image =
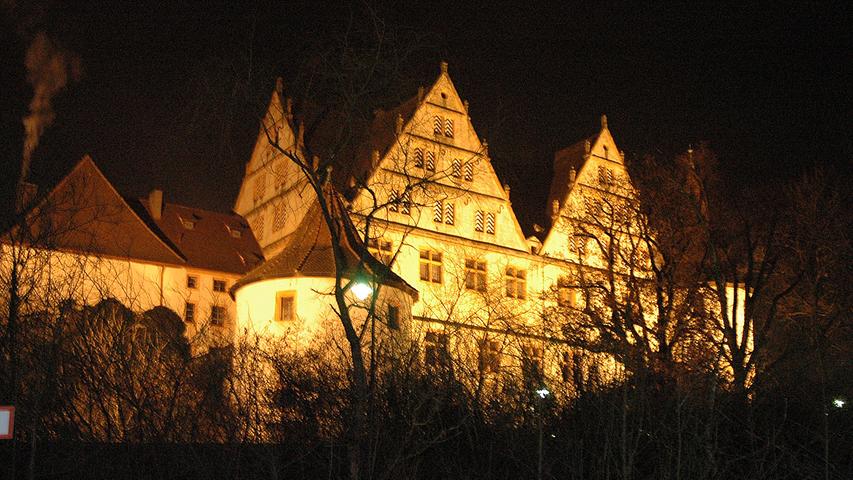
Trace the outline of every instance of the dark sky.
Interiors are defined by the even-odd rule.
[[[621,4],[564,5],[558,8],[534,7],[522,2],[500,7],[491,2],[443,8],[436,2],[409,1],[404,12],[379,5],[374,9],[387,25],[398,26],[421,45],[422,55],[411,63],[409,93],[435,79],[440,59],[446,59],[460,94],[471,102],[471,117],[480,135],[487,138],[499,175],[513,187],[513,203],[526,219],[543,210],[553,152],[597,131],[599,114],[606,113],[618,145],[630,154],[677,152],[704,140],[715,150],[731,180],[745,185],[788,180],[816,164],[848,169],[851,163],[851,14],[849,3],[729,7],[716,3],[673,6],[644,5],[627,12]],[[154,187],[164,188],[168,200],[219,210],[231,209],[258,127],[259,99],[267,99],[276,75],[297,70],[309,43],[338,35],[349,17],[359,19],[361,9],[321,2],[248,3],[238,6],[164,6],[170,2],[96,3],[20,2],[12,9],[3,1],[1,99],[5,185],[15,176],[23,140],[22,120],[33,92],[25,80],[24,53],[35,32],[41,30],[81,58],[85,74],[54,98],[56,121],[45,133],[33,160],[32,180],[48,184],[88,152],[124,194],[141,196]]]

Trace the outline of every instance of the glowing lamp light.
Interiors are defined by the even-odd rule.
[[[840,398],[837,398],[832,401],[834,407],[839,408],[839,409],[844,407],[846,404],[845,400],[844,400]]]
[[[535,391],[535,393],[539,395],[542,399],[546,398],[550,393],[550,391],[546,388],[542,388]]]
[[[373,292],[373,288],[367,283],[363,281],[359,280],[352,285],[351,290],[353,294],[357,300],[362,301],[368,298]]]

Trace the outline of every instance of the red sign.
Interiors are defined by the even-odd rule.
[[[12,439],[14,435],[14,414],[15,406],[0,406],[0,439]]]

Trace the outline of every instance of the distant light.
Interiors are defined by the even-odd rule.
[[[846,403],[843,399],[839,398],[837,398],[833,400],[833,404],[836,408],[840,408],[839,409],[844,407]]]
[[[369,297],[373,292],[373,288],[368,284],[364,282],[359,281],[354,284],[351,288],[353,294],[357,300],[362,301]]]
[[[535,393],[539,395],[542,399],[546,398],[550,393],[550,391],[546,388],[541,388],[543,389],[536,390]]]

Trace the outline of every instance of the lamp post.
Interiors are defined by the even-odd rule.
[[[543,452],[543,420],[542,407],[545,399],[550,395],[550,391],[545,386],[535,391],[538,397],[537,404],[538,422],[538,452],[537,475],[538,480],[542,480]]]

